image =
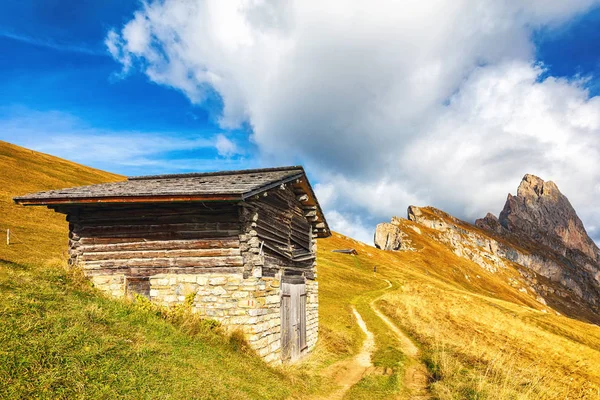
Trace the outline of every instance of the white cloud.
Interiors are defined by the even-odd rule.
[[[373,245],[374,232],[370,226],[366,226],[358,215],[354,214],[343,214],[335,210],[333,210],[327,213],[327,217],[328,223],[338,231],[354,239],[370,245]]]
[[[219,155],[228,158],[241,153],[236,144],[229,139],[223,134],[218,134],[215,139],[215,146],[217,150]]]
[[[600,189],[596,184],[600,179],[600,97],[590,98],[581,81],[569,81],[550,77],[541,81],[542,68],[522,62],[513,62],[480,69],[473,73],[436,119],[432,127],[412,142],[399,159],[398,168],[424,178],[421,182],[433,191],[433,197],[439,204],[473,219],[489,210],[499,212],[505,199],[507,188],[514,193],[521,178],[525,173],[532,173],[556,182],[590,226],[595,225],[592,221],[600,221],[600,208],[595,200],[600,194]]]
[[[126,71],[136,65],[153,81],[180,90],[194,103],[202,102],[208,87],[218,92],[224,105],[220,123],[225,128],[234,128],[248,122],[263,159],[284,164],[301,159],[325,186],[321,187],[334,229],[351,229],[355,221],[346,217],[354,212],[363,216],[359,223],[372,226],[373,218],[386,219],[395,214],[404,214],[408,203],[432,204],[470,219],[490,211],[498,212],[508,191],[514,189],[526,171],[554,180],[566,191],[589,226],[600,223],[600,207],[593,202],[599,192],[592,185],[598,174],[598,99],[590,99],[581,82],[539,78],[543,68],[534,65],[535,50],[530,35],[536,27],[560,25],[597,3],[592,0],[481,1],[453,0],[391,2],[358,0],[350,2],[314,0],[281,1],[241,0],[235,1],[169,0],[146,3],[122,29],[109,32],[105,43]]]

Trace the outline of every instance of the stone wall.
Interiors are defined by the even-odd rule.
[[[281,348],[280,281],[279,277],[251,277],[244,279],[241,274],[159,274],[149,278],[149,297],[152,302],[168,307],[183,303],[189,296],[193,296],[192,311],[204,317],[218,321],[229,331],[240,329],[251,347],[268,363],[281,363]],[[307,343],[309,352],[315,347],[318,337],[318,282],[314,280],[306,280],[307,305],[306,313]],[[126,278],[122,275],[91,276],[94,286],[114,297],[122,297],[126,295]]]
[[[243,332],[251,347],[267,362],[280,362],[280,280],[276,278],[258,278],[252,277],[245,279],[240,275],[215,275],[161,274],[150,278],[150,301],[166,306],[172,306],[185,301],[187,296],[194,295],[192,311],[204,317],[216,320],[222,323],[225,328],[231,331],[239,328]]]
[[[315,280],[306,280],[306,292],[307,296],[306,313],[307,320],[306,322],[308,351],[310,352],[316,345],[318,337],[318,282]]]
[[[91,281],[93,285],[107,294],[119,298],[125,296],[125,278],[124,274],[115,274],[113,275],[100,275],[90,276]]]

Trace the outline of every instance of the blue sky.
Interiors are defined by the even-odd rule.
[[[4,3],[4,12],[0,14],[0,75],[0,120],[6,123],[27,120],[27,124],[18,123],[19,129],[4,129],[0,134],[0,139],[38,149],[109,171],[127,175],[150,173],[223,169],[252,166],[252,145],[247,141],[248,135],[244,130],[228,130],[226,135],[244,149],[244,155],[220,156],[214,146],[202,146],[164,151],[155,148],[148,142],[148,154],[144,153],[143,158],[151,157],[155,165],[138,165],[111,158],[111,153],[90,158],[65,144],[48,144],[46,139],[54,134],[61,138],[63,134],[76,135],[80,132],[91,136],[124,137],[139,136],[140,141],[151,141],[156,137],[186,141],[202,139],[211,140],[222,131],[215,122],[221,106],[218,93],[201,105],[192,105],[180,92],[151,82],[142,74],[134,71],[120,78],[120,66],[107,51],[104,41],[110,27],[124,24],[139,6],[137,1],[10,1]]]
[[[600,237],[600,210],[593,205],[600,188],[596,186],[599,171],[593,155],[567,157],[579,151],[578,147],[561,153],[558,146],[577,141],[596,151],[595,98],[600,92],[600,7],[591,0],[512,8],[490,3],[487,25],[479,25],[481,10],[459,9],[451,0],[439,5],[440,11],[422,10],[413,4],[395,9],[385,1],[377,10],[367,10],[368,2],[316,3],[310,13],[296,13],[282,4],[268,3],[234,9],[211,1],[167,2],[52,0],[43,1],[3,0],[0,16],[0,139],[121,174],[130,175],[243,168],[304,163],[336,228],[367,241],[374,223],[403,213],[409,203],[432,204],[467,219],[499,211],[508,191],[514,192],[523,173],[531,172],[556,181],[572,199],[591,232]],[[507,111],[501,126],[489,120],[486,107],[508,104],[494,88],[508,87],[516,108]],[[549,120],[549,111],[558,112],[577,102],[587,114]],[[581,185],[590,187],[589,194],[579,194]],[[457,29],[473,21],[472,31]],[[538,125],[552,134],[537,134]],[[513,118],[522,122],[511,131]],[[518,113],[530,108],[526,117]],[[440,26],[439,32],[426,26]],[[498,151],[488,154],[491,145]]]

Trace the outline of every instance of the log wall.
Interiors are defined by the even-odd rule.
[[[262,196],[251,203],[256,213],[256,223],[253,228],[262,247],[262,253],[264,260],[262,271],[265,276],[274,276],[280,272],[286,275],[304,276],[309,279],[316,279],[316,241],[312,231],[312,227],[306,216],[311,210],[306,210],[298,199],[291,186],[288,186],[270,191],[267,196]]]
[[[70,263],[81,266],[87,276],[104,278],[94,280],[102,288],[118,296],[115,277],[121,276],[123,281],[120,295],[125,295],[128,288],[143,290],[149,277],[160,274],[242,273],[243,261],[240,248],[239,206],[230,204],[205,205],[197,203],[193,204],[171,204],[167,206],[154,205],[133,207],[123,206],[99,207],[81,207],[67,215],[70,226]],[[106,280],[111,283],[100,284]]]

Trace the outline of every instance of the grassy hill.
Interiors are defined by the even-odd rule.
[[[430,375],[429,391],[435,399],[547,399],[600,398],[600,327],[559,315],[509,284],[511,278],[516,279],[517,272],[510,270],[494,274],[465,259],[455,256],[448,248],[432,239],[437,232],[418,225],[420,232],[409,235],[417,252],[384,252],[336,234],[332,238],[321,242],[319,252],[322,328],[350,341],[354,334],[350,313],[341,310],[355,304],[374,333],[378,348],[374,355],[375,365],[394,369],[392,375],[366,377],[349,394],[349,398],[386,398],[394,393],[403,393],[402,377],[407,366],[405,357],[396,350],[402,346],[395,341],[365,300],[375,296],[377,306],[421,348],[421,361],[426,364]],[[332,248],[355,248],[360,254],[355,257],[331,253]],[[384,279],[390,280],[394,286],[386,292]],[[373,265],[377,265],[377,274],[373,273]]]
[[[269,368],[257,357],[247,351],[239,340],[226,337],[209,324],[173,324],[151,312],[121,301],[110,300],[100,295],[77,274],[66,271],[67,225],[64,216],[40,207],[21,207],[13,204],[12,197],[34,191],[120,180],[124,177],[96,170],[0,141],[0,229],[11,229],[11,244],[0,243],[0,398],[167,398],[280,399],[307,392],[319,382],[316,378],[305,377],[302,371]]]
[[[37,191],[55,189],[97,183],[124,180],[124,177],[79,165],[65,160],[0,141],[0,231],[3,239],[7,229],[11,231],[11,246],[0,247],[0,259],[12,262],[32,262],[45,263],[49,260],[58,260],[64,257],[68,240],[65,234],[65,216],[43,208],[37,207],[26,208],[13,204],[12,197]],[[5,240],[0,242],[3,246]]]
[[[493,274],[454,253],[435,239],[436,232],[420,226],[418,231],[407,229],[416,252],[384,252],[335,233],[331,239],[319,240],[318,267],[320,293],[320,336],[316,351],[297,367],[270,368],[245,348],[241,341],[223,335],[209,323],[169,321],[136,305],[102,297],[77,274],[64,269],[67,226],[63,216],[41,208],[28,208],[12,205],[11,197],[33,191],[123,179],[123,178],[0,142],[0,228],[13,231],[12,245],[0,244],[0,398],[196,398],[267,399],[329,397],[347,360],[360,351],[364,336],[353,314],[353,307],[361,314],[376,342],[371,358],[375,366],[359,382],[342,395],[347,399],[414,398],[409,379],[415,364],[426,366],[428,398],[477,399],[600,398],[600,327],[563,317],[509,283],[520,276],[512,269]],[[420,348],[419,356],[406,355],[401,338],[375,313],[378,308]],[[342,248],[356,248],[358,256],[330,252]]]

